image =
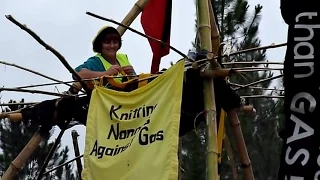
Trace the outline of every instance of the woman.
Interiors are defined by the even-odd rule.
[[[100,77],[106,75],[112,76],[113,75],[134,75],[135,71],[131,65],[126,54],[118,53],[118,51],[121,47],[122,43],[121,40],[121,36],[118,31],[114,28],[110,26],[106,26],[101,28],[92,42],[93,47],[93,51],[97,53],[96,55],[91,57],[86,61],[75,69],[78,73],[81,78],[86,79]],[[115,78],[115,80],[121,81],[120,78]]]

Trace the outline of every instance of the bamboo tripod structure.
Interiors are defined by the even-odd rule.
[[[219,180],[218,169],[218,154],[217,131],[216,110],[214,89],[213,78],[207,78],[204,83],[204,99],[206,115],[207,131],[206,129],[207,157],[207,180]],[[212,7],[211,0],[197,0],[197,9],[198,25],[200,40],[200,48],[208,52],[211,57],[209,55],[208,59],[212,59],[210,63],[209,70],[217,71],[220,75],[222,71],[213,57],[217,56],[218,51],[220,44],[220,37],[217,26],[216,27],[215,16]],[[244,166],[244,176],[246,180],[254,180],[253,172],[250,160],[248,156],[239,121],[238,119],[230,119],[230,123],[233,128],[233,132],[236,138],[236,145],[240,152],[239,154],[240,156],[241,162]]]
[[[207,180],[219,180],[218,169],[218,162],[219,154],[217,136],[217,128],[215,96],[214,91],[213,79],[214,73],[205,77],[204,86],[204,103],[206,114],[206,135],[207,151],[206,155],[207,167]],[[208,52],[208,58],[210,61],[210,68],[206,70],[209,71],[216,72],[215,75],[223,74],[226,76],[225,70],[218,67],[215,57],[219,54],[218,50],[220,45],[220,36],[215,21],[215,17],[210,0],[197,0],[197,8],[198,28],[200,40],[200,47]],[[44,136],[37,132],[17,157],[13,161],[3,176],[1,180],[12,180],[18,173],[42,140]],[[240,122],[234,120],[229,122],[233,127],[233,131],[236,138],[237,146],[240,152],[241,163],[245,165],[244,171],[245,179],[248,180],[254,180],[251,164],[247,152],[240,126]],[[122,24],[129,26],[141,12],[149,1],[150,0],[139,0],[134,5],[131,10],[123,20]],[[8,113],[4,116],[9,119],[18,121],[22,120],[21,114],[17,113]],[[125,34],[126,28],[120,25],[118,29],[121,35]],[[82,169],[80,160],[77,164],[80,178]],[[77,82],[72,85],[77,89],[81,89],[81,84]],[[75,149],[76,155],[76,159],[79,160],[80,155]],[[77,148],[77,144],[74,140],[75,148]],[[182,178],[180,174],[178,178]]]
[[[207,152],[206,156],[207,172],[207,180],[218,180],[218,159],[217,136],[217,132],[216,109],[214,89],[213,80],[212,78],[206,78],[204,81],[204,107],[206,111],[206,136]],[[212,45],[211,33],[214,32],[211,28],[210,20],[209,5],[209,0],[197,0],[197,8],[198,28],[200,39],[200,45],[201,49],[205,50],[208,52],[213,52],[216,47],[213,48]],[[211,61],[210,67],[212,70],[213,64]]]

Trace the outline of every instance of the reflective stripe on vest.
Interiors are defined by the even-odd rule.
[[[117,52],[116,57],[121,67],[131,65],[129,62],[129,61],[126,54],[118,53]],[[106,71],[113,65],[111,64],[106,60],[105,59],[105,58],[100,55],[102,54],[99,54],[95,55],[99,58],[103,65]],[[116,81],[121,82],[121,78],[114,78]],[[122,76],[121,72],[120,74],[119,72],[118,76]]]

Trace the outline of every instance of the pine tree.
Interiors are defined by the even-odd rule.
[[[204,134],[206,129],[202,127],[198,127],[195,131],[191,131],[183,136],[182,139],[182,167],[185,171],[182,175],[182,180],[201,180],[206,179],[205,168],[206,170],[205,162],[206,164],[205,157],[206,147]]]
[[[281,113],[281,100],[276,102],[272,99],[264,98],[250,98],[250,103],[252,103],[257,110],[257,114],[254,118],[243,113],[239,113],[239,118],[241,122],[241,126],[256,180],[263,180],[276,179],[279,162],[278,163],[281,150],[281,140],[278,135],[279,128],[280,126],[278,122],[282,117],[277,113]],[[259,25],[261,18],[262,5],[255,5],[253,12],[249,10],[249,4],[247,0],[212,0],[213,8],[217,17],[218,26],[220,30],[221,41],[230,45],[232,52],[261,46],[261,42],[258,36]],[[205,143],[199,137],[205,136],[205,130],[201,127],[197,129],[198,134],[191,132],[186,135],[182,138],[183,149],[183,168],[187,171],[182,178],[190,180],[204,179],[206,170],[205,163]],[[250,72],[242,73],[242,76],[236,75],[230,77],[230,82],[243,85],[273,76],[273,73],[266,71]],[[223,59],[227,62],[248,61],[246,62],[259,61],[266,61],[266,51],[261,50],[242,54]],[[275,94],[261,88],[269,88],[271,81],[258,84],[259,88],[246,88],[236,91],[241,95]],[[227,156],[224,148],[222,156],[223,162],[220,169],[222,175],[221,180],[233,179],[231,171],[227,161]],[[227,133],[231,142],[234,157],[239,157],[232,136],[232,132],[228,123],[226,124]],[[239,158],[236,158],[237,167],[240,178],[241,176],[241,170]],[[192,44],[198,50],[200,50],[197,37]],[[226,68],[245,67],[242,65],[233,65],[231,66],[226,66]]]
[[[6,171],[10,164],[22,150],[32,137],[36,131],[31,129],[27,129],[22,122],[13,122],[6,119],[1,119],[0,132],[0,177]],[[54,142],[48,142],[54,131],[54,129],[52,129],[49,136],[46,140],[42,141],[36,150],[32,155],[25,165],[20,171],[17,179],[31,180],[36,178]],[[43,177],[43,179],[53,180],[54,179],[62,179],[75,180],[76,177],[72,169],[72,163],[65,166],[54,171]],[[60,143],[56,150],[47,167],[47,170],[59,165],[67,161],[68,160],[69,146],[62,147]],[[16,110],[21,108],[24,106],[16,105],[11,105],[8,107],[2,107],[2,112],[7,112]],[[11,100],[9,103],[17,103]]]

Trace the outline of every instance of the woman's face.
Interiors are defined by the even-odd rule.
[[[109,34],[105,36],[102,41],[102,54],[103,54],[109,57],[115,57],[118,50],[119,50],[120,44],[120,37],[116,34]]]

